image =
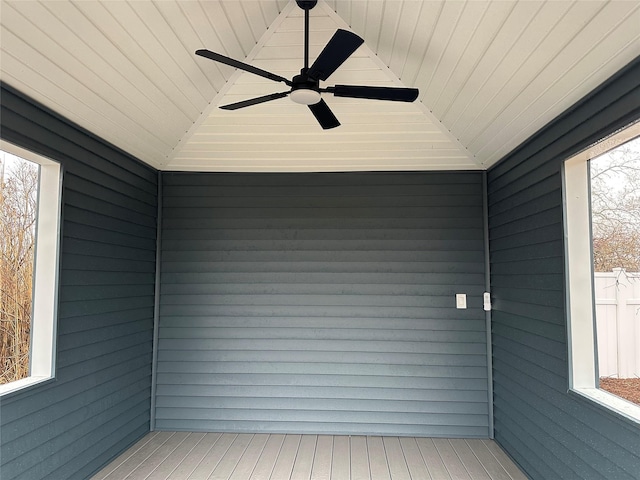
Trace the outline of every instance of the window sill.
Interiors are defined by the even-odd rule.
[[[596,404],[598,408],[605,410],[634,423],[640,428],[640,406],[600,389],[594,388],[583,388],[575,389],[569,391]]]
[[[0,385],[0,397],[7,396],[18,392],[33,386],[41,384],[49,381],[54,378],[50,376],[31,376],[26,378],[8,383],[6,384]]]

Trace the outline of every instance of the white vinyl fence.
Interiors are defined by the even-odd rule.
[[[614,272],[595,273],[596,319],[597,329],[599,372],[600,377],[633,378],[640,377],[640,273],[631,273],[621,269],[614,269]]]

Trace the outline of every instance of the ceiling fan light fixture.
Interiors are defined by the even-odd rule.
[[[306,105],[313,105],[319,103],[321,99],[321,95],[318,91],[311,89],[303,88],[299,88],[292,91],[289,96],[295,103]]]

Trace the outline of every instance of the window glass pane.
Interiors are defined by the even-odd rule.
[[[29,377],[34,263],[38,192],[39,165],[0,150],[0,339],[0,385]]]
[[[640,189],[636,183],[640,177],[640,167],[637,163],[640,139],[640,125],[639,121],[567,159],[563,166],[564,235],[566,279],[567,333],[569,364],[568,379],[571,392],[640,425],[640,405],[624,391],[637,393],[636,383],[640,366],[640,275],[626,268],[633,268],[638,256],[637,241],[637,222],[640,206]],[[617,319],[622,317],[616,310],[623,308],[634,316],[635,322],[632,328],[621,329]],[[630,378],[618,381],[624,366],[632,372]],[[607,390],[612,380],[619,387],[614,394]],[[620,341],[623,337],[626,343],[620,349]]]
[[[595,158],[590,161],[591,189],[591,215],[592,229],[598,363],[598,374],[601,388],[640,405],[640,136]]]

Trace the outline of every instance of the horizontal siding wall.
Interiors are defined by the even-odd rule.
[[[579,479],[639,480],[640,476],[640,428],[602,409],[595,408],[588,400],[568,393],[568,363],[565,302],[562,189],[561,169],[563,161],[594,142],[640,117],[640,62],[636,61],[625,71],[544,130],[488,173],[490,242],[493,336],[495,438],[520,464],[534,480]]]
[[[482,176],[478,173],[388,174],[292,174],[256,175],[164,173],[163,180],[162,282],[155,427],[166,430],[454,436],[486,437],[488,433],[486,339],[482,298],[484,283]],[[467,293],[470,309],[455,310],[455,293]]]
[[[64,174],[61,268],[60,272],[56,380],[0,399],[0,477],[4,479],[84,479],[149,430],[155,265],[157,197],[157,174],[150,169],[36,105],[4,84],[1,91],[0,135],[3,139],[61,162]]]

